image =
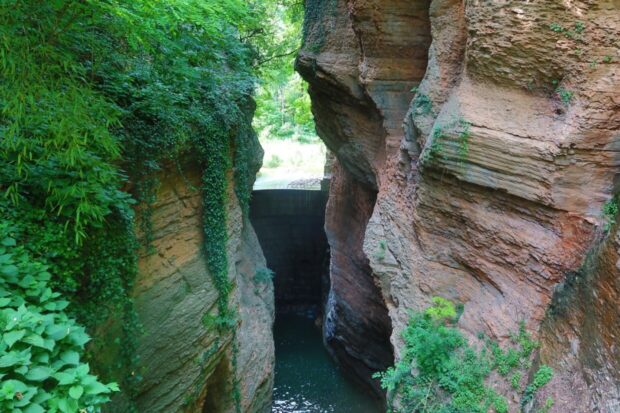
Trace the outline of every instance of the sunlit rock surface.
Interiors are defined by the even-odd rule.
[[[620,3],[616,0],[588,1],[502,1],[308,0],[304,44],[296,67],[309,83],[318,132],[341,166],[334,168],[326,225],[332,252],[332,329],[347,332],[338,335],[337,346],[351,349],[337,354],[341,360],[360,360],[369,367],[369,357],[355,352],[365,331],[375,331],[391,322],[396,357],[408,310],[424,308],[438,294],[466,306],[458,325],[473,338],[481,331],[502,341],[523,321],[542,341],[540,361],[552,365],[556,373],[546,392],[556,400],[551,412],[620,412],[618,280],[617,241],[603,230],[602,206],[614,194],[620,147]],[[357,285],[370,278],[380,294],[356,294]],[[355,308],[386,308],[390,317],[362,314]],[[511,400],[511,409],[517,409],[518,400]],[[349,182],[343,191],[337,182]],[[592,280],[587,285],[574,277]]]
[[[139,263],[139,272],[134,293],[138,314],[144,328],[144,335],[139,338],[139,367],[136,373],[142,376],[136,399],[138,412],[195,412],[226,413],[235,411],[232,381],[238,377],[242,412],[254,413],[270,411],[274,361],[274,347],[271,331],[274,311],[272,283],[258,282],[254,278],[257,269],[266,266],[258,240],[248,220],[243,218],[234,190],[232,175],[229,183],[227,224],[229,237],[228,248],[229,275],[234,285],[230,306],[238,310],[239,320],[236,337],[231,334],[221,336],[214,327],[208,328],[203,322],[203,315],[216,312],[217,291],[207,270],[203,250],[202,215],[199,168],[191,164],[183,167],[183,177],[175,167],[163,169],[156,199],[152,209],[154,253],[142,252]],[[237,340],[237,371],[234,375],[233,340]]]

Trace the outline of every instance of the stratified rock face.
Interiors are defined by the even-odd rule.
[[[226,413],[235,411],[232,382],[234,378],[233,340],[237,340],[237,377],[240,381],[242,411],[250,413],[270,411],[272,379],[274,362],[274,350],[271,329],[273,321],[273,291],[270,283],[256,283],[254,277],[257,268],[265,266],[264,258],[253,230],[248,220],[244,220],[234,192],[232,173],[230,177],[227,218],[229,239],[228,246],[229,275],[235,286],[231,298],[231,307],[237,308],[240,320],[236,335],[221,336],[215,328],[204,326],[203,315],[215,312],[218,294],[207,268],[203,252],[203,242],[201,200],[199,168],[191,165],[183,169],[183,177],[175,167],[162,171],[156,202],[152,212],[154,253],[141,255],[139,263],[139,273],[134,293],[138,314],[146,332],[141,336],[138,352],[140,358],[138,372],[143,378],[139,385],[137,399],[138,412],[193,412]]]
[[[583,288],[571,294],[577,313],[548,312],[556,291],[581,268],[587,254],[602,236],[602,203],[611,198],[620,160],[620,56],[620,3],[616,0],[586,1],[503,1],[308,0],[305,43],[298,59],[298,70],[308,80],[319,134],[355,183],[378,191],[375,206],[363,205],[362,211],[373,211],[369,220],[359,219],[356,228],[365,228],[363,251],[343,233],[329,237],[349,258],[365,254],[393,324],[392,342],[397,352],[409,309],[426,308],[433,296],[439,295],[466,305],[459,326],[473,337],[480,331],[504,341],[522,320],[537,335],[545,322],[540,358],[557,369],[551,386],[555,412],[620,412],[618,365],[618,271],[609,252],[599,258],[608,273],[594,277],[596,285],[589,299]],[[327,216],[343,216],[345,209],[364,216],[342,191],[332,189]],[[348,307],[358,298],[339,295],[334,306]],[[351,328],[350,320],[342,317],[334,321],[342,331]],[[340,270],[332,257],[332,284],[337,284]]]
[[[379,290],[374,282],[368,260],[362,249],[365,227],[371,214],[376,198],[376,192],[355,180],[350,173],[337,164],[333,168],[328,205],[326,209],[325,229],[331,250],[330,267],[330,289],[326,305],[323,328],[324,341],[329,351],[339,363],[342,371],[370,386],[381,397],[381,393],[378,383],[370,380],[372,373],[386,368],[394,362],[389,338],[391,331],[391,323]]]
[[[562,399],[564,411],[620,412],[620,276],[620,231],[616,229],[615,234],[610,235],[605,241],[590,252],[583,266],[575,273],[570,275],[555,295],[547,319],[542,323],[541,336],[544,343],[541,358],[549,363],[553,363],[562,373],[562,380],[556,381],[550,389],[545,389],[546,394],[541,395],[541,400],[548,394],[565,394]],[[585,393],[591,397],[582,397]]]

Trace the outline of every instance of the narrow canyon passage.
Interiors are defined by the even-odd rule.
[[[329,292],[329,248],[324,229],[327,192],[316,190],[260,190],[253,193],[250,216],[265,255],[269,269],[273,271],[275,292],[276,318],[274,329],[274,337],[276,353],[275,379],[272,412],[279,413],[322,413],[333,412],[380,413],[380,402],[366,389],[360,387],[343,374],[332,359],[324,345],[322,335],[324,306]]]

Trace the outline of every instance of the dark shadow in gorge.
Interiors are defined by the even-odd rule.
[[[307,0],[304,27],[304,42],[296,62],[296,69],[308,83],[317,133],[337,159],[333,172],[326,218],[326,230],[331,250],[330,276],[331,286],[325,320],[324,336],[330,350],[344,370],[370,385],[378,394],[382,394],[377,382],[367,380],[372,372],[384,369],[394,361],[389,338],[392,331],[391,323],[382,294],[363,249],[366,227],[373,213],[379,192],[391,176],[382,172],[388,168],[404,142],[403,122],[419,84],[425,75],[431,42],[430,14],[442,7],[438,2],[432,10],[430,0],[407,1],[403,0]]]
[[[206,398],[202,409],[202,413],[224,413],[228,410],[232,403],[227,396],[231,391],[229,384],[229,376],[231,378],[229,362],[225,357],[218,364],[214,372],[206,384]]]
[[[337,279],[340,287],[336,292],[331,287],[329,277],[330,252],[324,227],[327,193],[322,191],[292,190],[263,190],[253,192],[250,216],[269,266],[275,273],[276,329],[274,334],[276,342],[276,386],[274,412],[288,412],[291,403],[305,403],[309,412],[339,412],[345,402],[363,406],[364,412],[381,412],[382,392],[367,385],[373,372],[386,368],[393,360],[389,340],[391,326],[384,307],[381,327],[376,326],[377,309],[375,305],[359,309],[355,335],[341,329],[342,324],[334,322],[334,317],[349,316],[338,306],[328,305],[328,297],[343,293],[343,287],[352,295],[369,295],[381,299],[368,272],[363,279],[355,280],[358,272],[352,272],[349,285],[344,286],[341,277]],[[358,382],[357,387],[343,379],[337,370]],[[335,259],[344,259],[343,251],[339,251]],[[362,262],[369,271],[367,260],[363,257]],[[338,362],[338,370],[328,355]],[[352,349],[361,349],[352,354],[347,353]],[[343,337],[357,342],[341,341]],[[348,357],[341,357],[345,351]],[[365,299],[358,302],[368,303]]]
[[[329,249],[324,230],[324,213],[327,195],[325,191],[301,190],[260,190],[253,193],[250,211],[250,218],[258,237],[269,268],[275,273],[274,282],[276,313],[314,313],[320,318],[322,304],[329,289],[328,269],[329,257]]]

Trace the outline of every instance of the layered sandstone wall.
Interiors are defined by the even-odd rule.
[[[240,381],[242,411],[253,413],[270,411],[274,353],[273,340],[271,334],[273,319],[273,291],[270,283],[257,283],[254,278],[257,269],[266,265],[255,234],[247,218],[243,217],[234,190],[232,174],[229,175],[227,214],[229,276],[234,286],[230,306],[238,310],[238,323],[236,337],[231,332],[222,336],[218,330],[203,322],[205,315],[216,313],[218,292],[207,269],[204,253],[202,215],[199,167],[190,165],[180,174],[177,168],[164,169],[159,178],[160,182],[155,202],[152,207],[153,239],[154,253],[143,253],[139,261],[139,272],[134,293],[137,312],[144,329],[138,350],[139,364],[137,374],[143,376],[138,389],[137,402],[138,412],[201,412],[207,404],[214,413],[235,412],[232,382],[235,378],[233,360],[233,340],[237,340],[237,377]]]
[[[327,210],[327,229],[332,252],[332,285],[343,284],[343,292],[370,278],[381,295],[334,292],[333,308],[353,309],[382,300],[371,308],[386,308],[393,328],[391,339],[397,353],[408,310],[425,308],[433,296],[443,296],[466,306],[458,325],[473,338],[479,331],[504,341],[522,320],[543,341],[539,359],[557,369],[550,387],[556,403],[551,411],[618,412],[620,378],[617,374],[619,272],[611,254],[593,250],[604,236],[602,205],[613,196],[620,157],[620,1],[561,1],[362,0],[308,0],[304,42],[296,67],[309,83],[318,132],[338,160]],[[371,325],[361,324],[364,315],[347,309],[342,316],[334,318],[334,328],[348,333],[338,335],[342,346],[354,349],[365,328],[375,330],[385,317],[367,317]],[[574,289],[567,311],[554,311],[560,290],[579,270],[593,279],[592,289]],[[366,360],[353,351],[340,357],[350,360]],[[583,267],[589,252],[599,267]],[[343,191],[337,182],[349,182]]]

